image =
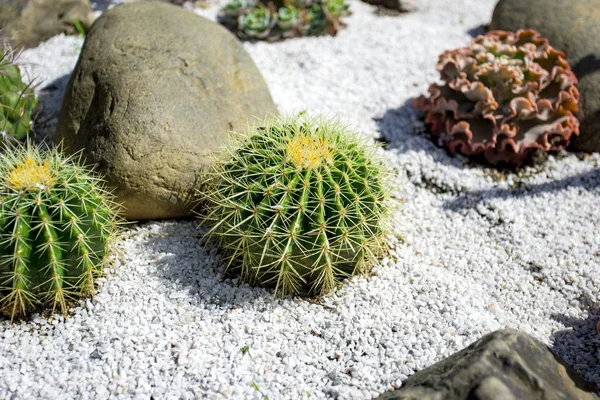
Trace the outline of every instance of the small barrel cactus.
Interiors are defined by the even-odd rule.
[[[319,117],[310,119],[300,116],[295,118],[273,119],[243,135],[240,143],[227,153],[227,159],[218,162],[209,184],[209,189],[202,196],[209,211],[203,221],[209,225],[208,237],[215,237],[228,262],[228,268],[233,267],[240,273],[241,279],[252,284],[275,287],[275,294],[323,294],[333,289],[342,278],[368,272],[373,260],[385,246],[384,236],[387,232],[391,212],[389,171],[376,155],[376,147],[366,143],[358,135],[347,132],[339,123]]]
[[[235,32],[242,39],[263,39],[271,41],[300,36],[311,35],[317,35],[325,33],[335,35],[343,25],[340,18],[349,14],[348,7],[344,0],[233,0],[221,10],[219,19],[225,25]]]
[[[5,45],[5,49],[0,49],[0,133],[4,142],[9,144],[15,141],[22,141],[26,139],[27,135],[31,129],[33,118],[33,111],[37,105],[38,101],[31,85],[25,83],[22,79],[20,68],[14,62],[13,56],[14,52]]]
[[[105,263],[108,246],[117,231],[117,208],[96,177],[69,158],[65,158],[56,151],[46,151],[30,145],[7,149],[0,157],[0,313],[12,317],[24,315],[42,306],[51,306],[53,311],[67,312],[69,300],[90,294],[94,288],[94,280],[102,271]]]
[[[434,84],[429,88],[430,97],[421,96],[414,104],[426,112],[426,122],[434,134],[452,154],[459,152],[467,156],[484,156],[489,163],[519,166],[527,161],[534,150],[553,151],[566,147],[572,134],[579,135],[579,123],[574,114],[578,109],[579,93],[575,86],[577,79],[566,60],[563,53],[551,47],[548,41],[532,30],[521,30],[515,33],[502,31],[491,31],[472,40],[471,46],[445,52],[440,55],[437,67],[445,84],[441,86]]]

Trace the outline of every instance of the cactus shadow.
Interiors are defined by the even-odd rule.
[[[60,113],[63,98],[70,78],[70,74],[66,74],[47,84],[40,89],[38,93],[38,97],[39,101],[34,122],[34,126],[32,138],[34,142],[39,143],[44,142],[50,145],[54,144],[55,135]]]
[[[214,243],[203,238],[205,231],[202,227],[196,229],[197,223],[192,221],[185,223],[180,222],[174,223],[168,223],[160,226],[158,234],[144,240],[142,244],[142,252],[148,255],[155,276],[179,295],[184,295],[190,303],[205,307],[215,307],[225,309],[269,303],[277,300],[273,298],[272,291],[260,288],[254,288],[240,282],[233,276],[225,272],[226,266]],[[148,225],[143,223],[138,226]]]
[[[552,339],[551,350],[566,364],[580,374],[585,381],[585,386],[589,390],[600,394],[600,371],[598,367],[600,364],[600,333],[598,329],[598,324],[600,321],[600,309],[591,309],[586,318],[575,318],[559,314],[554,314],[550,317],[568,327],[567,329],[561,330],[554,333]]]
[[[457,198],[446,201],[442,206],[445,210],[458,211],[475,207],[479,203],[495,199],[519,198],[536,196],[545,193],[557,192],[566,188],[580,188],[587,191],[596,190],[600,190],[600,169],[593,169],[593,170],[568,177],[539,184],[529,184],[523,183],[517,188],[493,188],[469,192],[463,194]]]

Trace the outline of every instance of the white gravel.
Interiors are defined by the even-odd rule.
[[[101,280],[98,295],[74,309],[72,317],[38,318],[12,326],[5,320],[0,322],[0,399],[125,398],[295,399],[310,398],[368,399],[399,385],[404,378],[454,353],[490,331],[506,327],[518,328],[553,346],[555,351],[592,383],[600,384],[600,335],[595,327],[600,315],[600,157],[564,153],[548,159],[542,167],[504,176],[449,156],[417,131],[423,128],[407,102],[436,80],[435,63],[439,52],[468,43],[471,33],[490,19],[495,0],[419,0],[414,13],[397,16],[379,16],[366,4],[354,1],[347,28],[336,37],[305,38],[273,44],[247,42],[246,47],[261,70],[281,111],[305,110],[340,115],[371,137],[383,136],[389,141],[386,152],[404,189],[405,208],[398,214],[407,241],[398,244],[369,279],[355,278],[317,304],[300,299],[273,300],[271,292],[222,279],[223,266],[213,248],[205,249],[193,221],[148,223],[133,227],[120,245],[120,253],[110,274]],[[47,122],[37,129],[40,135],[52,135],[65,84],[77,58],[81,39],[60,36],[22,54],[31,74],[40,80]],[[215,7],[198,12],[214,17]]]

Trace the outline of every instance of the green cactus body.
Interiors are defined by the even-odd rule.
[[[12,140],[25,141],[32,124],[32,113],[36,106],[38,101],[31,86],[23,82],[20,70],[18,66],[14,64],[11,58],[12,53],[0,50],[0,133],[6,143]]]
[[[239,267],[241,278],[253,284],[275,286],[275,292],[282,295],[302,293],[311,294],[323,294],[333,289],[342,278],[367,272],[374,257],[383,249],[386,230],[390,213],[389,174],[383,163],[375,154],[375,147],[367,144],[357,135],[348,133],[338,123],[318,118],[308,120],[291,118],[270,121],[246,135],[238,148],[229,152],[230,158],[217,164],[211,189],[204,197],[211,212],[204,218],[210,227],[208,235],[216,237],[229,259],[229,267]]]
[[[69,301],[93,292],[95,278],[102,272],[108,247],[117,230],[116,207],[102,187],[98,179],[68,158],[64,158],[56,151],[44,152],[30,146],[26,149],[8,149],[0,158],[0,312],[13,318],[27,313],[39,307],[48,305],[65,313]]]

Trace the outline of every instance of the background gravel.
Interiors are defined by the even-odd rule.
[[[450,157],[427,138],[408,100],[424,92],[437,77],[435,62],[440,51],[464,45],[489,21],[495,0],[418,0],[415,13],[380,17],[374,7],[354,1],[347,28],[336,37],[303,38],[274,44],[246,43],[282,112],[306,109],[316,113],[337,114],[367,135],[387,140],[386,153],[397,174],[404,206],[398,215],[406,242],[398,243],[369,279],[354,278],[335,293],[314,303],[302,298],[273,299],[271,292],[222,279],[223,266],[213,246],[203,247],[202,232],[193,221],[149,223],[133,226],[120,244],[112,273],[102,279],[95,299],[82,302],[66,320],[59,316],[14,324],[0,320],[0,399],[81,398],[195,398],[293,399],[312,398],[367,399],[398,385],[409,375],[457,351],[487,333],[505,326],[520,329],[553,346],[554,350],[588,380],[600,385],[600,335],[595,327],[600,315],[600,155],[562,154],[550,157],[541,168],[530,168],[518,174],[503,174]],[[59,36],[21,55],[31,76],[37,77],[43,112],[37,135],[52,137],[64,89],[79,52],[83,39]],[[197,11],[214,19],[217,7]],[[96,5],[99,12],[109,5],[104,1]]]

